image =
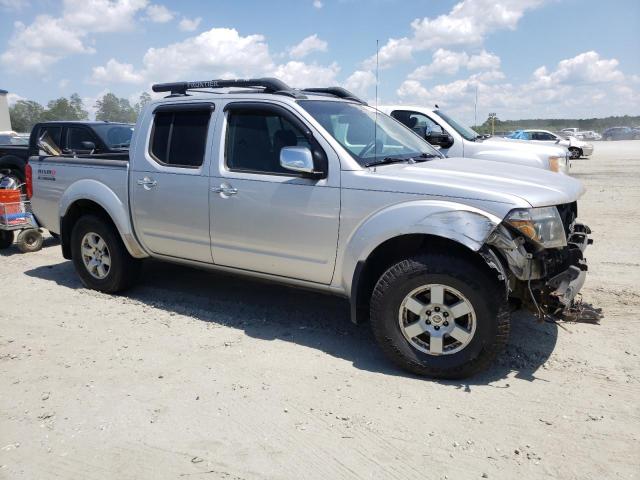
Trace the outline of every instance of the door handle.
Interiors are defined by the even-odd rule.
[[[143,179],[138,179],[137,182],[138,185],[143,186],[144,189],[149,190],[152,188],[157,186],[157,181],[153,180],[148,177],[144,177]]]
[[[221,194],[223,196],[227,197],[235,195],[238,193],[238,190],[225,182],[218,187],[212,187],[211,190],[212,192]]]

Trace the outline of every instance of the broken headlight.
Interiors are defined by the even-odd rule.
[[[512,211],[504,221],[526,237],[545,248],[555,248],[567,246],[566,236],[562,220],[555,205],[554,207],[543,207],[527,209],[520,209]]]

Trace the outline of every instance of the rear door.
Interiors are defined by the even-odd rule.
[[[214,103],[181,103],[162,105],[154,110],[150,124],[146,126],[148,135],[144,144],[136,146],[131,168],[130,180],[133,220],[138,237],[146,248],[156,254],[208,263],[212,262],[210,245],[209,222],[209,183],[207,158],[211,145],[214,117]]]
[[[319,135],[314,136],[304,122],[287,109],[272,104],[255,102],[228,103],[221,119],[220,133],[215,136],[223,140],[212,165],[211,188],[211,229],[213,257],[215,264],[325,284],[331,283],[336,256],[340,208],[340,167],[337,155]],[[328,178],[314,179],[283,169],[279,164],[280,150],[286,146],[307,147],[328,159]]]

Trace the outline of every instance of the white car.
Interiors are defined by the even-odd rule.
[[[412,105],[386,105],[379,107],[379,110],[395,118],[437,148],[442,153],[448,157],[459,157],[490,160],[523,165],[550,170],[555,172],[568,173],[570,155],[565,146],[561,145],[547,145],[524,141],[509,141],[496,137],[486,138],[455,119],[438,108],[434,109],[422,106]]]
[[[579,139],[568,133],[566,137],[560,136],[552,132],[545,130],[532,130],[518,130],[514,132],[507,138],[514,140],[523,140],[541,142],[551,145],[555,144],[565,146],[569,151],[573,160],[584,156],[590,156],[593,152],[593,145],[589,143]]]

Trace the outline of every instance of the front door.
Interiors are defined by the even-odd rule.
[[[203,262],[212,263],[209,228],[209,180],[206,161],[210,135],[209,130],[213,104],[163,105],[154,111],[152,124],[146,127],[152,131],[146,147],[139,145],[132,163],[130,191],[135,229],[139,239],[146,248],[156,254]]]
[[[211,199],[212,209],[211,224],[212,250],[214,262],[220,265],[326,284],[331,282],[335,264],[340,210],[339,167],[337,156],[314,139],[301,120],[282,107],[258,103],[244,104],[227,104],[225,120],[221,126],[221,136],[224,140],[220,146],[219,159],[212,169],[211,184]],[[279,163],[280,149],[286,146],[301,146],[309,148],[317,155],[328,155],[329,173],[326,179],[311,179],[282,168]]]

